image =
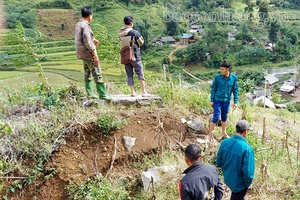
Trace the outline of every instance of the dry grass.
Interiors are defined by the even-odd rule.
[[[74,31],[77,20],[75,16],[75,11],[73,10],[59,9],[45,9],[43,10],[39,10],[37,16],[37,29],[45,35],[53,39],[58,40],[69,39],[74,38]],[[64,27],[62,30],[62,23]]]

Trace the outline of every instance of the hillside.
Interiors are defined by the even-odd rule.
[[[299,67],[300,11],[291,8],[296,0],[288,0],[277,7],[274,1],[265,7],[254,4],[253,12],[255,17],[254,21],[235,21],[240,13],[245,13],[246,1],[209,0],[205,1],[163,0],[132,0],[128,1],[106,0],[90,0],[83,2],[94,8],[94,18],[91,25],[101,43],[98,49],[105,81],[109,95],[129,94],[124,68],[119,62],[117,31],[123,24],[124,15],[132,14],[142,31],[149,31],[148,40],[166,35],[174,30],[175,44],[158,44],[149,47],[143,54],[147,91],[163,98],[164,104],[159,106],[155,104],[117,105],[96,100],[86,105],[86,93],[84,89],[82,61],[76,58],[73,37],[75,24],[80,17],[80,10],[83,4],[81,0],[21,0],[4,0],[12,15],[6,26],[13,26],[13,19],[22,19],[25,29],[17,29],[19,42],[11,41],[11,45],[1,46],[0,57],[0,106],[0,190],[3,199],[26,200],[38,199],[51,200],[91,199],[148,200],[178,200],[178,184],[187,165],[184,161],[183,147],[191,143],[200,144],[203,150],[203,162],[213,164],[221,141],[221,128],[216,126],[214,136],[217,142],[213,144],[206,140],[208,123],[212,115],[212,109],[210,105],[210,81],[218,73],[219,63],[224,59],[228,59],[232,62],[234,71],[239,78],[240,93],[238,110],[230,111],[227,126],[227,133],[232,137],[235,133],[235,123],[242,118],[248,120],[253,128],[247,139],[255,152],[255,177],[246,199],[253,200],[285,199],[289,200],[300,199],[300,139],[298,130],[300,129],[300,104],[289,104],[286,108],[278,109],[263,108],[262,102],[255,106],[246,98],[245,94],[262,88],[261,83],[266,72],[271,72],[274,68]],[[177,36],[189,30],[189,21],[167,24],[162,20],[166,5],[173,14],[188,14],[200,12],[217,13],[225,11],[233,14],[233,21],[204,22],[204,32],[192,39],[188,45],[179,45],[182,39]],[[155,167],[165,167],[171,170],[161,172],[162,181],[154,182],[146,193],[144,190],[141,174],[148,169]],[[280,96],[277,91],[283,82],[297,75],[289,74],[282,76],[277,84],[271,85],[273,100],[282,104],[299,100],[299,89],[294,95]],[[288,21],[270,24],[274,18],[267,19],[259,24],[259,9],[267,9],[270,15],[283,12],[288,14]],[[276,51],[270,52],[263,48],[267,41],[261,36],[277,38]],[[135,144],[131,150],[127,150],[123,142],[124,135],[135,138]],[[18,67],[5,61],[10,57],[19,56]],[[230,189],[224,184],[224,200],[230,200]],[[199,122],[200,130],[196,131],[189,126],[192,120]],[[35,28],[43,33],[43,37],[35,37],[34,32]],[[33,55],[38,62],[29,62],[27,58]],[[236,38],[232,40],[228,39],[228,32],[233,33]],[[137,84],[137,93],[140,94],[140,88]],[[17,54],[8,54],[14,50]],[[252,4],[248,4],[250,12]],[[0,34],[6,35],[2,29]],[[211,57],[206,56],[209,51]],[[162,67],[166,67],[165,74]]]
[[[170,199],[178,199],[177,183],[182,178],[182,171],[187,167],[184,162],[182,148],[190,143],[199,143],[203,150],[203,162],[213,164],[220,142],[213,145],[203,142],[207,133],[207,122],[211,115],[207,91],[201,86],[194,90],[182,87],[178,84],[168,87],[165,82],[156,80],[152,85],[153,93],[158,94],[163,97],[165,103],[161,108],[154,105],[146,106],[113,106],[108,104],[96,103],[89,107],[83,107],[81,99],[84,93],[74,85],[54,91],[54,95],[48,97],[46,92],[41,88],[24,87],[1,96],[0,101],[3,110],[0,120],[1,129],[0,152],[3,157],[0,161],[1,167],[0,174],[6,177],[1,184],[1,193],[5,198],[22,200],[41,199],[49,200],[86,199],[88,195],[93,199],[107,199],[109,195],[115,199],[135,199],[140,200],[149,199],[153,194],[159,199],[163,200],[167,191]],[[249,200],[259,199],[266,200],[272,198],[299,199],[299,184],[291,185],[282,183],[298,181],[299,167],[299,135],[296,130],[300,128],[298,123],[300,116],[298,112],[292,113],[284,109],[271,109],[253,106],[241,96],[239,109],[229,113],[227,133],[231,136],[235,134],[235,124],[238,119],[245,118],[250,121],[253,129],[248,137],[248,141],[253,147],[256,157],[256,169],[254,182],[247,196]],[[142,171],[159,166],[177,166],[170,171],[163,173],[162,182],[156,182],[150,191],[144,193],[141,178]],[[191,120],[196,119],[203,121],[201,131],[194,131],[182,119]],[[136,137],[135,144],[129,152],[122,141],[124,136]],[[221,131],[219,126],[214,133],[216,140],[220,141]],[[225,190],[224,199],[229,199],[230,193],[229,189],[224,185]],[[282,170],[283,165],[286,170]]]
[[[55,40],[73,39],[74,37],[74,31],[76,24],[78,20],[78,16],[77,18],[74,10],[58,9],[42,9],[37,11],[37,28],[42,34]]]

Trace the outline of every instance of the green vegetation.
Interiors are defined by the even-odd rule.
[[[106,1],[91,0],[84,2],[94,7],[94,19],[91,25],[101,44],[98,50],[104,77],[108,84],[110,94],[130,93],[126,84],[123,66],[119,62],[119,42],[116,31],[123,25],[123,16],[129,14],[134,16],[137,28],[145,35],[147,43],[143,53],[143,60],[147,85],[151,92],[162,97],[166,107],[176,115],[183,113],[209,118],[211,110],[209,102],[209,85],[203,84],[189,88],[183,86],[182,81],[194,83],[195,79],[183,72],[183,68],[204,81],[212,79],[218,71],[219,63],[226,58],[233,64],[235,73],[239,76],[241,92],[240,109],[229,115],[228,133],[233,136],[235,122],[241,118],[247,119],[254,125],[255,131],[248,138],[256,153],[256,169],[255,180],[251,188],[251,198],[256,199],[300,199],[299,179],[300,163],[297,156],[297,142],[299,138],[296,131],[300,128],[298,124],[300,107],[299,103],[289,104],[286,109],[275,110],[253,107],[244,97],[244,93],[253,91],[259,84],[263,78],[265,71],[269,71],[273,68],[296,67],[300,64],[299,56],[300,20],[299,4],[297,0],[279,1],[271,0],[269,4],[264,1],[230,1],[226,0],[190,1],[175,0],[171,1],[142,0],[137,2],[132,0]],[[1,98],[0,141],[0,172],[1,176],[16,175],[24,177],[10,183],[8,187],[3,187],[4,183],[0,185],[4,199],[9,199],[10,195],[29,187],[34,181],[51,179],[59,170],[47,166],[50,156],[64,143],[67,136],[73,130],[80,135],[82,130],[96,127],[98,135],[103,135],[109,138],[127,122],[118,108],[102,105],[87,108],[83,107],[80,97],[84,96],[82,62],[76,59],[73,36],[73,25],[80,16],[81,1],[77,0],[56,1],[4,0],[8,30],[5,34],[5,43],[0,52],[0,67],[2,71],[0,75]],[[113,174],[109,177],[104,177],[100,174],[87,180],[84,184],[69,183],[66,188],[69,198],[74,199],[98,198],[109,199],[150,199],[155,193],[156,199],[165,199],[166,193],[170,199],[178,199],[177,184],[181,176],[181,171],[176,168],[163,183],[159,183],[150,192],[143,192],[139,176]],[[150,41],[161,36],[174,35],[176,39],[178,34],[187,32],[189,21],[166,23],[162,20],[166,2],[174,12],[226,12],[232,14],[231,20],[216,23],[203,22],[204,32],[199,36],[195,36],[196,42],[185,48],[179,48],[174,52],[175,58],[170,61],[170,53],[174,50],[171,45],[151,46]],[[137,175],[149,167],[173,164],[185,168],[182,151],[164,149],[164,151],[135,160],[131,167]],[[273,51],[268,51],[263,48],[267,42],[260,36],[267,36],[275,45]],[[213,152],[204,152],[204,162],[214,163]],[[288,21],[277,20],[273,17],[282,11],[287,14]],[[240,12],[246,12],[248,21],[234,21]],[[272,101],[279,103],[288,101],[275,92]],[[56,14],[74,20],[69,22],[57,20]],[[264,118],[268,126],[265,135],[261,135]],[[227,32],[235,33],[235,40],[228,41]],[[284,122],[283,126],[275,127],[278,117]],[[163,75],[162,64],[167,64],[166,79]],[[267,15],[259,16],[259,11],[264,11]],[[291,77],[283,76],[280,83]],[[206,53],[210,53],[212,59],[207,59]],[[47,26],[50,22],[54,27]],[[224,10],[219,8],[224,4]]]
[[[109,135],[109,133],[113,131],[118,130],[120,129],[122,125],[126,124],[126,120],[121,118],[122,117],[117,117],[112,113],[107,113],[109,114],[102,115],[98,118],[97,122],[96,122],[101,131],[104,135]]]
[[[8,155],[0,163],[0,171],[2,175],[9,174],[15,171],[25,175],[26,179],[14,182],[6,191],[7,195],[14,193],[29,185],[37,179],[45,179],[55,175],[57,169],[48,168],[44,165],[54,150],[64,143],[64,139],[72,127],[80,130],[80,125],[87,128],[96,124],[100,132],[111,138],[111,130],[120,129],[124,121],[116,107],[102,105],[100,110],[98,106],[87,108],[82,107],[80,98],[84,93],[75,85],[53,89],[51,97],[42,86],[38,84],[17,89],[6,88],[0,100],[0,104],[3,108],[1,115],[4,120],[0,123],[1,135],[1,145],[9,147],[10,151],[1,152],[2,155]],[[267,118],[266,122],[267,126],[266,142],[255,132],[249,135],[249,141],[256,153],[256,168],[255,181],[252,187],[252,197],[268,198],[277,196],[286,199],[299,198],[299,189],[297,185],[289,184],[277,184],[283,182],[292,182],[296,180],[296,175],[300,168],[295,150],[297,137],[296,132],[297,126],[284,129],[280,131],[271,127],[275,120],[279,117],[289,121],[300,120],[300,113],[291,113],[287,110],[277,110],[265,109],[249,105],[245,99],[240,98],[241,109],[235,113],[230,113],[228,127],[228,131],[230,135],[234,134],[234,127],[235,121],[243,116],[252,123],[255,123],[255,131],[262,129],[263,116]],[[175,80],[166,82],[156,79],[149,79],[149,85],[154,94],[158,94],[164,99],[167,107],[177,115],[181,112],[207,117],[207,112],[211,109],[209,103],[209,88],[202,85],[193,89],[187,89],[179,85]],[[129,197],[135,199],[148,199],[153,195],[153,191],[143,192],[141,186],[137,187],[140,177],[120,179],[117,173],[105,178],[100,175],[87,180],[86,184],[78,185],[71,182],[67,187],[69,197],[83,199],[89,195],[93,200],[98,195],[103,195],[108,198],[128,199]],[[169,165],[178,162],[175,166],[181,166],[181,170],[185,167],[182,153],[177,151],[165,151],[158,155],[156,154],[144,157],[141,161],[132,162],[132,167],[139,174],[148,167],[159,165]],[[176,184],[182,175],[178,168],[170,173],[164,182],[156,184],[154,193],[158,199],[162,199],[167,191],[171,198],[178,197]],[[206,151],[204,157],[205,162],[215,162]],[[291,173],[280,169],[281,163],[287,163],[286,167]],[[17,116],[23,112],[25,121],[20,121]],[[33,163],[30,167],[26,164],[28,159]],[[258,170],[262,167],[267,167],[266,172]],[[272,187],[276,184],[277,188]]]
[[[68,195],[73,199],[84,200],[88,198],[89,199],[93,200],[102,199],[113,200],[117,199],[122,200],[126,200],[130,199],[129,193],[124,186],[125,184],[120,183],[114,184],[109,180],[105,178],[101,175],[97,175],[94,180],[89,181],[87,184],[83,185],[77,185],[73,183],[69,184],[67,187]]]

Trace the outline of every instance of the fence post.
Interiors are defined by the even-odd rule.
[[[262,139],[262,143],[265,144],[266,136],[266,121],[265,123],[266,119],[264,116],[263,121],[263,130]]]

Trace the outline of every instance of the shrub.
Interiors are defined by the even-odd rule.
[[[34,28],[36,23],[36,17],[35,13],[31,11],[29,7],[25,6],[21,6],[10,4],[9,4],[5,6],[5,13],[7,21],[7,24],[8,28],[15,28],[16,26],[16,22],[19,21],[22,23],[25,28]]]
[[[35,5],[36,8],[41,9],[58,8],[68,9],[72,9],[72,7],[70,3],[69,4],[68,0],[53,0],[55,1],[50,1],[40,2]]]
[[[157,60],[152,60],[145,62],[145,68],[149,69],[150,70],[157,70],[155,71],[160,70],[162,69],[162,65],[161,62],[160,62]]]
[[[258,63],[262,63],[268,60],[270,55],[270,52],[266,50],[262,47],[259,46],[255,47],[251,47],[247,46],[239,52],[234,54],[234,56],[236,60],[236,64],[239,65],[254,64]]]
[[[90,181],[86,184],[82,185],[78,185],[74,183],[69,184],[66,188],[68,194],[71,199],[85,200],[88,199],[95,200],[99,199],[112,200],[118,199],[119,200],[126,200],[130,199],[129,194],[126,190],[124,185],[120,182],[113,184],[107,179],[105,178],[100,174],[95,179]]]
[[[98,118],[96,124],[97,122],[98,127],[99,127],[101,132],[105,135],[109,135],[110,132],[116,130],[120,129],[122,126],[123,125],[127,123],[125,119],[122,119],[122,118],[111,113],[107,113],[107,114],[102,115]]]

